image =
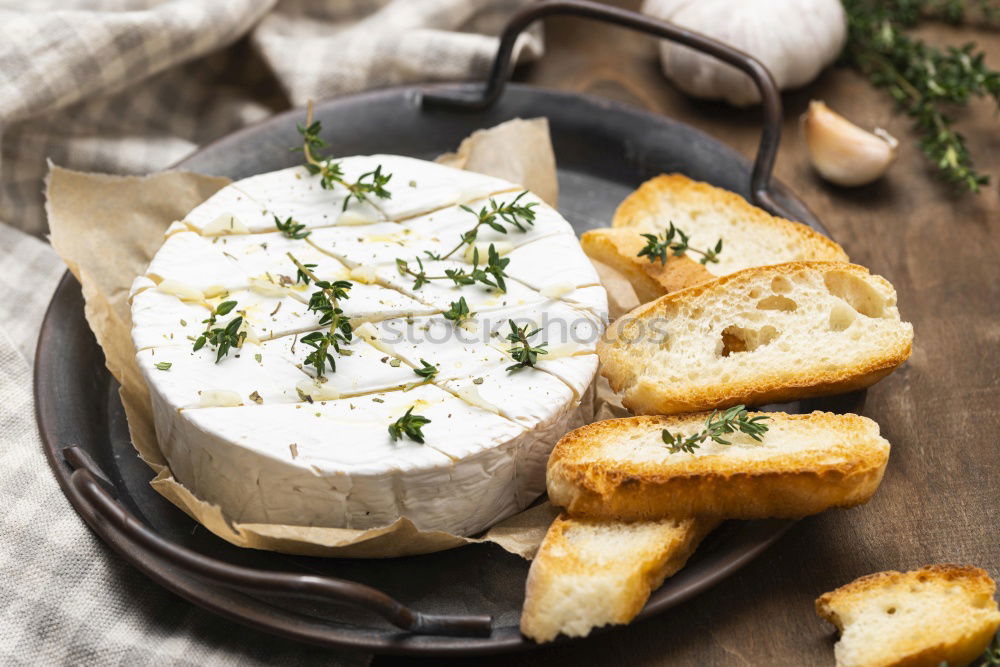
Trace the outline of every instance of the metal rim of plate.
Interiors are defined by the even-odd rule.
[[[105,542],[153,580],[197,605],[257,629],[320,645],[395,654],[470,655],[527,649],[537,646],[518,632],[519,597],[494,612],[505,624],[469,608],[468,592],[490,584],[490,567],[514,576],[528,566],[494,546],[476,546],[406,559],[372,560],[295,557],[234,547],[205,531],[148,487],[151,472],[131,450],[116,385],[104,366],[103,356],[85,321],[80,287],[67,272],[54,295],[40,333],[35,368],[36,411],[46,455],[62,489],[80,515]],[[739,193],[758,204],[826,233],[809,209],[770,177],[780,129],[780,100],[772,80],[758,63],[744,68],[761,86],[766,121],[759,154],[753,165],[729,147],[689,126],[626,106],[586,96],[505,83],[513,42],[522,29],[544,15],[569,14],[600,19],[680,41],[735,63],[753,60],[706,38],[633,13],[577,0],[535,4],[513,17],[506,31],[487,87],[447,85],[426,89],[399,87],[345,97],[317,104],[315,116],[327,127],[340,154],[396,153],[429,159],[453,148],[472,131],[514,118],[548,117],[559,166],[560,184],[568,203],[560,208],[578,231],[606,222],[621,197],[644,180],[661,172],[678,171]],[[724,579],[765,550],[793,524],[789,520],[727,522],[705,541],[688,565],[653,593],[637,620],[663,612]],[[286,149],[295,142],[302,110],[292,110],[214,142],[177,164],[176,168],[237,178],[294,165],[297,158]],[[415,611],[433,594],[411,591],[406,580],[416,576],[439,577],[442,567],[463,572],[457,596],[440,600],[445,613]],[[843,409],[842,399],[808,401],[809,408]],[[460,570],[467,559],[482,581]]]

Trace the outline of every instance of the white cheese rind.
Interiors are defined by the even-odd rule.
[[[476,242],[483,259],[490,242],[510,261],[506,292],[436,281],[414,290],[412,277],[400,275],[395,260],[450,252],[477,218],[459,205],[467,203],[477,211],[493,196],[499,204],[518,196],[516,184],[398,156],[355,156],[340,161],[348,181],[381,164],[392,175],[392,199],[352,200],[342,212],[347,192],[340,185],[326,191],[301,167],[257,176],[230,185],[171,228],[147,275],[136,280],[132,290],[133,333],[139,364],[150,387],[158,439],[175,476],[199,498],[218,505],[231,521],[373,529],[406,515],[421,529],[472,535],[530,504],[544,489],[544,468],[550,449],[562,434],[581,422],[579,403],[597,370],[592,341],[574,342],[584,327],[602,329],[608,306],[567,223],[552,209],[538,202],[535,225],[502,233],[482,225]],[[306,305],[314,288],[297,280],[289,251],[321,280],[349,280],[353,286],[339,304],[354,325],[355,337],[322,382],[304,361],[311,349],[299,342],[303,334],[323,328]],[[215,351],[190,349],[213,308],[226,299],[238,301],[235,311],[219,318],[218,327],[242,315],[247,336],[242,347],[215,364]],[[537,366],[509,373],[508,318],[544,328],[531,342],[546,342],[553,354],[540,356]],[[392,442],[387,428],[409,408],[432,421],[423,427],[424,445],[405,437]],[[471,269],[472,249],[464,245],[447,261],[425,261],[429,275],[451,268]],[[464,297],[474,315],[458,326],[442,316],[452,302]],[[309,237],[294,240],[275,230],[274,216],[306,225]],[[429,382],[413,371],[426,360],[439,369]],[[213,236],[201,236],[190,229],[211,231]],[[538,199],[526,194],[521,204]]]
[[[238,508],[231,517],[238,522],[338,526],[362,529],[382,526],[403,514],[411,516],[421,529],[474,534],[522,507],[512,493],[518,449],[527,441],[524,427],[473,407],[436,387],[426,385],[405,393],[395,392],[314,404],[281,404],[232,408],[210,408],[186,411],[180,427],[168,426],[164,451],[182,461],[171,469],[185,486],[203,489],[199,497],[225,508]],[[410,407],[432,420],[424,427],[425,443],[390,439],[387,427]]]

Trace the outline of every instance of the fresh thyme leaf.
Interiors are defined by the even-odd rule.
[[[988,183],[989,177],[976,171],[963,136],[952,128],[955,119],[947,113],[950,105],[965,105],[971,97],[989,97],[1000,105],[1000,73],[985,66],[984,53],[973,44],[942,49],[906,34],[905,29],[913,27],[923,18],[943,19],[953,23],[960,22],[978,6],[987,20],[995,20],[1000,14],[990,3],[967,0],[891,0],[884,2],[869,0],[844,0],[843,4],[848,17],[848,39],[841,60],[867,76],[875,86],[886,90],[901,110],[912,118],[914,130],[920,135],[919,146],[926,156],[937,168],[941,178],[975,193]]]
[[[464,320],[471,316],[472,314],[464,297],[460,297],[459,301],[451,302],[449,310],[445,311],[443,314],[444,318],[454,322],[455,324],[459,324]]]
[[[155,369],[163,371],[167,371],[171,368],[172,364],[171,362],[159,362],[155,364]]]
[[[540,332],[540,328],[527,332],[528,325],[518,328],[513,320],[508,320],[511,332],[506,339],[514,344],[508,349],[508,353],[517,363],[505,368],[509,373],[527,366],[535,366],[539,354],[549,353],[544,349],[548,343],[542,343],[537,346],[532,346],[528,339]]]
[[[436,365],[432,364],[421,358],[421,367],[413,369],[415,374],[424,379],[424,382],[429,382],[436,376],[440,369]]]
[[[447,259],[465,245],[471,245],[476,241],[479,228],[485,225],[498,232],[506,234],[508,230],[504,225],[505,223],[524,233],[534,224],[536,201],[525,204],[519,204],[520,200],[529,192],[523,190],[516,198],[509,202],[498,202],[494,199],[490,198],[489,207],[483,206],[479,212],[463,204],[461,208],[476,216],[477,220],[473,227],[461,235],[460,242],[445,255],[434,257],[438,259]]]
[[[293,147],[292,150],[302,150],[306,160],[305,166],[310,174],[320,176],[320,184],[323,189],[332,189],[338,184],[347,189],[348,194],[343,203],[342,211],[346,209],[352,198],[362,203],[371,195],[383,199],[391,198],[391,194],[385,187],[393,176],[383,172],[380,164],[373,170],[362,174],[353,184],[345,181],[341,165],[330,157],[318,153],[330,146],[320,135],[322,128],[320,122],[312,120],[312,102],[307,106],[307,118],[305,124],[297,124],[297,128],[303,139],[302,147]]]
[[[764,433],[768,430],[768,426],[762,422],[772,419],[766,415],[760,415],[750,418],[744,405],[738,405],[729,408],[723,412],[714,411],[707,420],[703,429],[697,433],[686,437],[679,434],[671,434],[667,428],[662,430],[661,436],[670,453],[684,452],[693,453],[695,449],[700,448],[702,442],[709,439],[723,445],[731,445],[730,441],[726,440],[723,436],[737,432],[742,432],[756,441],[761,441]]]
[[[224,316],[230,313],[234,309],[238,302],[230,300],[221,303],[215,308],[214,315]],[[214,318],[213,321],[214,324]]]
[[[671,220],[668,228],[660,235],[645,233],[640,235],[647,240],[647,244],[638,252],[637,257],[646,257],[652,263],[658,260],[662,264],[666,264],[669,253],[678,258],[686,253],[691,252],[701,255],[700,263],[705,265],[711,262],[718,262],[718,256],[721,252],[723,247],[723,240],[720,238],[714,248],[700,250],[690,247],[690,237],[683,231],[675,226]]]
[[[239,316],[230,321],[225,327],[215,327],[218,317],[228,315],[236,306],[238,302],[230,300],[222,302],[212,310],[210,316],[202,322],[207,325],[205,331],[194,340],[193,351],[198,351],[208,343],[217,352],[216,363],[220,362],[232,348],[237,348],[241,347],[246,336],[246,332],[240,330],[243,324],[243,317]]]
[[[423,444],[424,442],[424,437],[421,430],[424,425],[431,423],[431,420],[421,415],[412,414],[413,407],[410,407],[405,414],[388,427],[389,434],[394,441],[400,439],[404,435],[417,442]]]
[[[283,221],[275,215],[274,218],[276,228],[280,231],[287,237],[291,239],[298,240],[304,239],[310,235],[311,231],[305,230],[306,225],[301,223],[297,223],[290,217]]]

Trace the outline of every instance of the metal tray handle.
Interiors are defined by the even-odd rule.
[[[782,112],[780,94],[772,76],[762,63],[751,56],[723,43],[676,25],[637,13],[584,0],[548,0],[526,6],[513,16],[502,33],[498,50],[486,85],[447,90],[427,90],[422,97],[422,102],[430,106],[458,109],[481,110],[492,106],[503,93],[511,70],[511,58],[517,37],[532,23],[547,16],[566,15],[582,17],[621,26],[679,43],[716,58],[741,70],[751,77],[758,89],[762,100],[763,127],[757,154],[753,164],[750,180],[751,202],[775,214],[792,220],[797,218],[777,202],[770,188],[771,178],[781,134]]]
[[[482,615],[436,615],[417,612],[377,589],[358,583],[336,578],[259,570],[235,565],[205,556],[166,540],[132,515],[113,495],[113,486],[89,455],[77,446],[63,448],[64,458],[74,470],[69,482],[100,519],[112,523],[136,544],[203,580],[247,593],[267,594],[318,599],[343,603],[375,612],[397,627],[415,634],[487,637],[491,632],[491,617]]]

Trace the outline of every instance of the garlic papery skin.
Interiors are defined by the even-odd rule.
[[[769,70],[780,89],[797,88],[811,82],[823,68],[835,60],[842,50],[847,37],[847,18],[840,0],[644,0],[642,12],[713,38],[755,57]],[[660,40],[661,67],[666,77],[687,94],[705,99],[720,99],[737,106],[756,104],[761,100],[753,80],[741,71],[714,58],[667,40]]]
[[[802,127],[811,164],[825,180],[841,186],[858,186],[867,184],[881,177],[895,159],[898,141],[884,130],[877,128],[872,133],[864,130],[833,111],[823,101],[811,101],[807,112],[802,116]]]

